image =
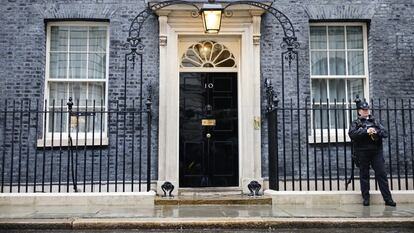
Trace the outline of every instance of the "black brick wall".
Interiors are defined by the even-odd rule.
[[[2,0],[0,11],[0,104],[0,109],[4,109],[4,99],[12,99],[19,101],[24,99],[39,100],[42,104],[44,91],[46,50],[46,20],[68,19],[109,20],[110,26],[109,91],[108,95],[109,101],[119,101],[122,107],[124,80],[124,55],[129,51],[126,42],[129,26],[132,20],[146,5],[145,1],[129,0],[117,1],[113,0],[87,1],[42,1]],[[295,68],[285,67],[284,92],[286,104],[292,100],[297,107],[296,99],[299,92],[300,106],[304,106],[306,97],[310,97],[309,60],[309,51],[308,38],[310,21],[344,21],[367,22],[368,26],[370,97],[377,99],[394,98],[414,98],[414,2],[410,0],[383,0],[365,1],[355,0],[337,1],[319,0],[315,1],[297,0],[283,0],[274,2],[273,6],[285,13],[293,23],[301,46],[299,50],[299,91],[296,86]],[[265,14],[262,21],[261,54],[261,62],[262,82],[266,78],[272,79],[278,95],[282,97],[281,59],[280,55],[282,51],[280,45],[283,35],[280,23],[271,15]],[[145,44],[143,66],[144,89],[151,82],[154,87],[154,95],[153,142],[151,147],[154,157],[152,166],[153,178],[157,178],[157,164],[158,80],[158,24],[156,18],[152,17],[146,23],[142,32]],[[135,69],[128,78],[127,98],[130,106],[132,99],[139,103],[139,71]],[[262,151],[262,169],[264,178],[268,176],[267,152],[267,125],[264,113],[265,102],[263,98]],[[116,142],[115,134],[110,134],[110,146],[103,148],[104,161],[108,153],[112,157]],[[305,122],[303,122],[282,133],[290,138],[290,131],[298,139],[298,130]],[[4,113],[0,118],[0,143],[4,142]],[[299,142],[294,142],[293,153],[298,154]],[[132,143],[129,138],[126,142],[129,154]],[[306,136],[302,127],[301,142],[305,141]],[[298,156],[293,157],[294,164],[298,164]],[[292,160],[292,155],[286,159],[289,165]],[[87,167],[92,163],[92,159],[87,159]],[[86,158],[93,158],[88,150]],[[301,152],[307,148],[301,143]],[[10,166],[10,160],[6,160],[6,167]],[[286,122],[290,122],[290,117],[287,113]],[[321,162],[318,158],[317,167],[321,167]],[[9,131],[11,121],[6,121]],[[11,157],[6,148],[7,159]],[[117,146],[123,146],[122,139]],[[12,136],[6,132],[6,138]],[[309,164],[314,164],[312,157]],[[302,166],[307,164],[302,159]],[[288,156],[293,152],[286,151]],[[110,127],[117,128],[112,123]],[[122,123],[117,126],[122,129]],[[30,138],[34,138],[32,131]],[[47,156],[52,153],[47,151]],[[5,149],[1,148],[1,154]]]

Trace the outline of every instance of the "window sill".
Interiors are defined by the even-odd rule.
[[[340,143],[344,143],[351,142],[351,140],[347,134],[345,135],[345,139],[342,133],[337,135],[331,133],[329,136],[327,134],[322,136],[317,134],[315,138],[314,135],[312,135],[308,136],[308,142],[311,144],[326,144],[331,143],[329,144]]]
[[[74,138],[72,139],[73,143],[73,146],[83,147],[86,146],[106,146],[110,143],[107,142],[109,141],[107,137],[103,137],[102,139],[100,138],[95,138],[93,139],[89,138],[85,140],[84,138],[77,138],[79,139]],[[53,142],[51,138],[46,138],[46,141],[42,139],[37,140],[37,146],[38,148],[51,147],[68,147],[69,145],[69,141],[67,137],[66,138],[59,139],[61,138],[55,138],[54,137]]]

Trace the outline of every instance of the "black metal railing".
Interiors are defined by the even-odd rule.
[[[93,192],[142,191],[149,190],[151,181],[154,176],[154,165],[151,160],[151,155],[156,147],[152,146],[151,136],[154,130],[152,126],[151,98],[141,106],[132,101],[125,107],[124,102],[112,101],[106,104],[102,101],[91,101],[81,105],[78,101],[72,102],[61,101],[52,103],[26,100],[22,101],[10,100],[3,103],[0,112],[0,172],[1,192]],[[269,181],[272,189],[281,190],[345,190],[346,181],[353,177],[350,190],[358,189],[358,171],[353,165],[351,157],[352,148],[348,133],[349,124],[356,118],[356,112],[352,101],[306,100],[299,105],[288,100],[283,107],[276,98],[272,98],[273,104],[268,110],[268,124],[263,126],[270,130],[269,157]],[[412,100],[387,100],[371,101],[372,113],[384,126],[389,132],[389,137],[383,140],[383,151],[391,188],[395,190],[412,190],[414,183],[414,127],[413,118],[414,112]]]
[[[307,99],[299,105],[288,99],[283,106],[272,93],[268,93],[268,100],[267,115],[267,124],[269,143],[269,187],[276,190],[341,190],[350,189],[354,190],[359,188],[359,169],[354,166],[351,155],[353,151],[351,140],[348,136],[348,130],[351,123],[357,116],[354,102],[350,100],[313,100]],[[414,140],[413,109],[412,100],[371,100],[372,115],[383,124],[389,133],[389,137],[383,140],[383,151],[391,189],[398,190],[412,190],[414,185]],[[377,185],[374,180],[374,173],[372,172],[372,182],[377,190]],[[349,189],[346,184],[349,179],[351,185]],[[272,90],[271,86],[268,91]]]
[[[0,147],[0,172],[1,192],[114,192],[137,191],[149,191],[152,177],[151,150],[153,149],[151,137],[152,126],[151,97],[146,102],[133,100],[125,106],[124,101],[85,101],[81,103],[77,100],[44,102],[27,100],[20,101],[12,100],[6,100],[0,112]]]

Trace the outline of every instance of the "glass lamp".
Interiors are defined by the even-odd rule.
[[[207,3],[209,4],[204,4],[200,11],[201,13],[202,18],[203,22],[204,30],[207,33],[217,33],[220,31],[221,23],[223,8],[220,4],[213,4]]]

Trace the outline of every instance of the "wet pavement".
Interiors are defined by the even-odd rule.
[[[176,230],[161,230],[163,231],[155,230],[141,230],[139,229],[131,230],[126,229],[120,230],[58,230],[12,230],[4,231],[0,230],[0,233],[22,233],[20,232],[29,233],[68,233],[72,232],[81,233],[174,233],[178,232],[183,233],[209,233],[213,232],[226,233],[250,233],[254,232],[261,233],[273,232],[278,233],[302,233],[300,232],[316,233],[373,233],[373,228],[356,228],[348,229],[328,228],[324,229],[316,228],[310,228],[308,229],[277,229],[255,230],[241,230],[214,229],[194,230],[190,229]],[[406,228],[392,229],[375,229],[375,233],[412,233],[413,229]]]
[[[83,233],[95,233],[99,232],[108,233],[130,233],[134,232],[155,233],[184,232],[182,233],[198,232],[202,233],[211,232],[247,233],[256,232],[354,232],[362,233],[381,232],[407,232],[414,233],[414,204],[401,204],[396,207],[390,207],[382,205],[372,205],[368,207],[354,204],[346,205],[320,205],[311,207],[302,205],[161,205],[136,207],[126,206],[6,206],[0,206],[0,233],[6,232],[13,233],[47,233],[51,232],[62,233],[72,232]]]
[[[285,218],[358,218],[399,217],[414,217],[414,204],[402,204],[395,207],[390,207],[382,205],[372,205],[368,207],[355,204],[348,205],[328,205],[308,207],[301,205],[195,205],[143,206],[141,207],[119,206],[21,206],[12,205],[8,206],[0,206],[0,219],[47,219],[51,218],[55,219],[78,218],[179,218],[237,218],[262,217]]]

